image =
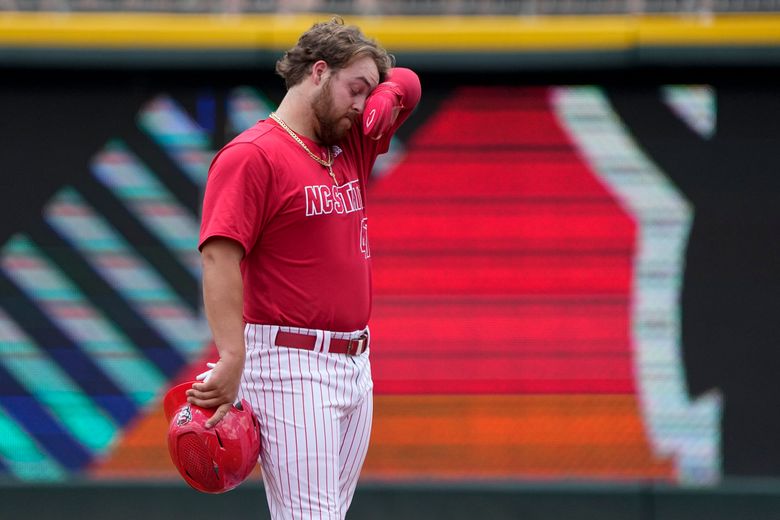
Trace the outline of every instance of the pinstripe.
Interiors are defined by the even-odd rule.
[[[267,403],[267,393],[265,388],[261,385],[261,391],[263,395],[263,407],[259,407],[255,410],[259,417],[263,446],[263,451],[261,454],[261,466],[263,470],[263,477],[266,489],[271,493],[274,493],[273,485],[269,478],[269,473],[267,469],[269,463],[268,454],[272,453],[271,446],[271,439],[270,426],[272,422],[269,417]],[[255,372],[255,356],[259,365],[259,371],[263,372],[263,361],[261,355],[261,346],[257,340],[257,327],[250,324],[246,326],[247,332],[247,343],[248,357],[250,361],[250,369],[251,391],[249,392],[257,401],[259,406],[260,396],[257,387],[259,379],[259,373]],[[275,502],[269,499],[269,506],[273,514],[276,508]],[[248,339],[251,331],[251,340]]]
[[[246,356],[249,363],[249,374],[247,374],[246,362],[242,377],[242,388],[243,392],[247,397],[252,407],[256,414],[262,417],[262,411],[259,405],[256,389],[253,391],[250,390],[250,382],[254,385],[256,384],[253,376],[254,366],[255,342],[249,339],[250,326],[246,325],[244,332],[244,337],[246,348]],[[263,435],[261,440],[264,444],[268,443]],[[262,434],[262,426],[261,431]]]
[[[289,380],[289,390],[291,405],[292,421],[291,425],[295,447],[294,455],[296,472],[295,477],[298,492],[297,497],[298,506],[300,511],[301,518],[303,518],[303,499],[301,491],[301,475],[299,463],[300,459],[299,436],[299,429],[296,417],[295,394],[295,384],[292,367],[292,351],[288,350],[284,356],[287,360],[290,379]],[[286,465],[288,469],[288,479],[290,478],[291,468],[289,452],[287,452]],[[287,418],[285,413],[285,432],[286,430]],[[295,504],[295,500],[291,500],[291,506]],[[291,437],[287,436],[288,443],[290,438]],[[281,350],[277,348],[277,353]],[[289,447],[286,442],[285,447]]]
[[[343,429],[341,437],[341,441],[339,451],[340,459],[345,445],[347,432],[349,432],[352,421],[353,416],[354,415],[350,414],[347,419],[347,424]],[[342,475],[340,470],[339,477]]]
[[[348,392],[347,377],[347,370],[342,370],[341,372],[343,376],[343,382],[344,383],[340,384],[342,391],[342,405],[345,409],[348,405],[348,397],[347,390]],[[340,362],[344,360],[339,359]],[[349,368],[348,366],[344,368]]]
[[[263,425],[267,423],[267,417],[264,412],[264,409],[260,406],[259,397],[256,390],[255,366],[256,348],[257,350],[256,341],[249,341],[249,334],[250,326],[245,326],[244,334],[246,350],[246,356],[249,363],[249,369],[247,374],[246,362],[245,368],[242,374],[242,392],[248,399],[250,404],[257,415],[261,433],[261,443],[262,447],[258,462],[260,462],[262,467],[263,453],[267,453],[268,447],[267,431],[263,435]],[[250,391],[250,380],[254,387],[254,391]]]
[[[343,518],[344,513],[341,506],[341,502],[339,498],[338,463],[338,453],[341,434],[339,416],[341,407],[339,399],[338,384],[338,373],[335,356],[333,359],[333,377],[329,379],[328,389],[330,402],[330,418],[329,427],[330,429],[328,461],[328,472],[330,484],[328,488],[331,503],[335,510],[338,518]]]
[[[321,411],[323,419],[323,447],[325,451],[324,461],[325,463],[325,479],[326,483],[325,488],[328,495],[332,494],[330,476],[333,466],[331,459],[331,454],[335,453],[331,445],[335,437],[333,429],[332,412],[327,415],[332,419],[330,421],[326,420],[326,409],[333,410],[333,398],[330,383],[333,379],[330,376],[329,357],[327,354],[319,358],[324,361],[326,380],[319,386],[322,403]],[[327,391],[327,402],[324,395]],[[330,501],[328,501],[328,506],[331,506]],[[335,479],[333,483],[335,488]],[[334,501],[336,505],[339,503]]]
[[[327,456],[328,452],[327,445],[328,436],[326,432],[327,427],[324,409],[326,407],[324,396],[320,395],[320,399],[316,408],[312,410],[316,425],[318,419],[322,422],[316,427],[314,432],[316,445],[316,450],[315,457],[317,462],[316,469],[316,487],[318,495],[318,509],[320,518],[329,511],[330,505],[328,501],[329,494],[327,473],[328,469],[328,461]],[[322,386],[320,383],[320,393],[322,395]],[[319,408],[319,416],[316,414]]]
[[[275,383],[276,379],[280,374],[275,375],[272,369],[272,362],[270,358],[273,352],[276,352],[278,361],[278,351],[274,351],[269,348],[268,354],[269,356],[269,380],[272,388],[273,398],[272,400],[274,412],[274,417],[273,421],[276,435],[275,450],[277,457],[277,465],[275,469],[274,478],[278,478],[279,495],[278,500],[279,506],[284,507],[285,500],[285,496],[289,496],[289,492],[285,495],[284,488],[284,480],[281,472],[283,467],[281,456],[281,448],[283,440],[286,440],[286,426],[284,437],[279,433],[280,417],[277,410],[277,391]],[[268,330],[268,345],[270,348],[270,330]],[[281,422],[282,426],[285,426],[283,417],[282,415]],[[283,410],[283,399],[280,406]],[[280,387],[279,392],[283,390]]]
[[[298,371],[300,379],[301,391],[301,407],[303,411],[302,415],[303,421],[303,434],[305,458],[305,470],[306,480],[305,484],[307,501],[309,506],[309,513],[311,518],[313,513],[312,504],[311,481],[311,474],[309,444],[308,438],[309,432],[307,417],[309,413],[306,406],[306,392],[301,361],[302,350],[297,350],[298,366]],[[314,410],[312,405],[312,416]],[[312,384],[308,384],[310,389]]]
[[[331,439],[330,472],[332,480],[331,488],[337,494],[335,500],[340,516],[343,514],[340,501],[338,497],[339,487],[338,473],[339,463],[338,457],[342,433],[340,425],[340,419],[342,407],[339,400],[339,393],[337,383],[338,377],[337,373],[332,390],[334,400],[334,404],[332,422],[333,435]]]
[[[276,327],[268,325],[247,325],[244,332],[247,349],[247,361],[242,378],[242,392],[255,410],[260,420],[263,444],[261,464],[272,519],[310,519],[343,520],[351,502],[367,450],[371,427],[373,404],[371,393],[372,386],[368,353],[355,357],[274,346],[274,334],[277,329],[322,337],[324,345],[331,337],[344,339],[354,337],[360,332],[336,333],[291,327]]]
[[[289,464],[289,448],[287,440],[289,439],[287,428],[287,419],[284,392],[283,388],[280,388],[282,414],[281,421],[284,431],[284,448],[285,452],[284,465],[282,465],[281,460],[278,469],[280,472],[284,470],[287,478],[288,492],[288,496],[291,500],[290,505],[291,509],[293,504],[292,497],[292,488]],[[280,386],[284,384],[281,379],[281,353],[279,348],[275,350],[277,361],[278,375],[280,379]],[[281,449],[279,449],[280,457],[281,455]],[[283,499],[281,503],[285,503]]]
[[[333,389],[335,400],[336,407],[340,409],[345,407],[346,405],[345,393],[343,389],[343,386],[340,381],[344,371],[339,370],[339,359],[334,356],[333,359],[333,366],[334,376]]]
[[[346,503],[350,504],[354,491],[368,448],[372,424],[373,410],[373,397],[369,391],[365,398],[361,410],[365,410],[365,417],[362,423],[363,429],[356,453],[352,460],[352,466],[346,479],[347,483],[346,489],[351,490]]]
[[[351,433],[351,437],[349,445],[345,453],[342,453],[340,473],[339,478],[341,482],[344,482],[344,473],[347,466],[351,460],[351,456],[358,430],[361,424],[362,411],[362,407],[357,408],[357,417],[354,428],[351,427],[355,412],[354,412],[349,416],[349,420],[344,433],[344,441],[342,444],[342,452],[344,444],[348,435]]]
[[[355,374],[354,381],[349,386],[351,392],[351,396],[352,400],[358,399],[358,404],[362,403],[362,392],[360,392],[359,381],[360,383],[362,372],[358,369],[360,368],[354,358],[350,357],[349,359],[353,365],[352,369],[354,370]]]
[[[342,511],[346,511],[348,505],[343,498],[350,493],[347,487],[348,482],[343,479],[344,469],[349,459],[349,454],[354,443],[354,438],[353,419],[356,419],[354,423],[359,424],[360,416],[356,418],[354,409],[346,418],[346,425],[343,425],[342,419],[342,427],[341,444],[339,450],[339,475],[338,475],[340,495],[339,499]],[[347,388],[347,376],[345,371],[344,387]],[[349,441],[349,447],[344,451],[351,433],[352,438]]]
[[[284,499],[284,495],[281,481],[278,477],[277,473],[271,465],[272,453],[276,453],[277,457],[277,468],[279,463],[279,451],[278,446],[280,437],[279,436],[276,409],[276,394],[273,385],[273,372],[271,366],[271,352],[269,348],[270,343],[271,329],[267,327],[263,327],[255,326],[255,330],[260,327],[261,334],[262,350],[261,354],[263,359],[267,362],[267,370],[265,370],[266,378],[262,373],[257,375],[255,380],[260,381],[264,392],[264,396],[268,396],[269,389],[273,413],[273,420],[269,421],[269,426],[268,430],[270,436],[270,426],[273,425],[274,431],[274,440],[273,447],[269,449],[269,464],[264,468],[267,476],[264,475],[269,485],[269,490],[274,499],[268,501],[273,503],[272,510],[275,519]],[[261,362],[261,370],[263,370],[265,363]],[[266,390],[266,384],[270,387]],[[269,446],[273,445],[269,440]]]
[[[328,380],[326,383],[326,389],[327,389],[332,408],[334,411],[340,407],[340,401],[338,393],[338,380],[339,374],[336,361],[335,356],[328,355],[326,362],[328,374]]]
[[[358,415],[353,427],[352,421],[349,422],[344,433],[345,439],[351,432],[350,446],[341,461],[340,486],[340,499],[343,509],[347,510],[352,500],[361,468],[367,452],[370,429],[372,421],[373,401],[370,391],[357,393],[356,397],[360,397],[357,409],[351,413]],[[356,391],[363,386],[368,378],[365,369],[369,368],[366,357],[361,356],[356,362],[358,366],[355,383],[352,387]]]
[[[346,440],[347,433],[351,431],[350,428],[354,415],[354,411],[352,411],[349,416],[349,420],[344,430],[342,444],[341,449],[342,451]],[[345,371],[345,378],[344,385],[345,391],[348,387],[351,389],[350,396],[351,398],[357,384],[357,380],[359,376],[359,372],[355,371],[355,380],[352,385],[347,385],[347,375]],[[354,443],[354,435],[352,440]],[[341,471],[340,473],[340,479],[341,477]],[[358,421],[359,423],[359,416]]]
[[[269,444],[268,463],[263,467],[268,474],[266,477],[269,485],[269,498],[273,499],[268,501],[273,503],[274,519],[279,509],[283,505],[284,495],[281,479],[277,478],[278,476],[276,469],[280,464],[279,456],[280,456],[279,444],[278,417],[276,407],[276,392],[274,386],[273,375],[273,371],[271,367],[271,351],[267,349],[268,344],[265,336],[271,333],[264,327],[260,327],[263,345],[261,369],[263,371],[266,360],[268,366],[264,374],[258,374],[256,380],[260,380],[264,389],[268,386],[265,396],[270,393],[271,408],[270,406],[272,417],[268,424],[269,438]],[[273,455],[276,455],[276,468],[272,466]],[[271,426],[273,426],[273,438],[270,440],[271,434]],[[266,404],[266,417],[268,417],[268,409]]]
[[[274,439],[273,450],[276,456],[276,467],[269,467],[269,473],[270,479],[273,483],[275,491],[276,497],[274,504],[274,510],[275,518],[284,518],[284,505],[285,495],[283,487],[284,483],[281,473],[281,444],[283,440],[279,430],[279,416],[277,410],[277,391],[275,383],[274,370],[272,367],[272,352],[270,349],[270,339],[271,333],[270,329],[264,329],[264,347],[266,355],[264,356],[267,363],[267,378],[264,383],[269,385],[271,390],[271,400],[274,416],[272,422],[274,430]]]

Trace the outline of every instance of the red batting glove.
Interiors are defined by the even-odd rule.
[[[393,82],[387,81],[377,86],[367,99],[363,114],[363,133],[368,137],[375,140],[381,139],[386,134],[390,131],[402,107],[400,100],[400,87]]]

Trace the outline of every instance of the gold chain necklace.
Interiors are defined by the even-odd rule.
[[[294,131],[289,128],[286,124],[275,112],[270,112],[269,117],[278,123],[309,155],[313,159],[321,165],[327,168],[329,174],[336,186],[340,186],[333,171],[332,166],[335,158],[331,156],[331,150],[328,146],[328,160],[325,161],[317,155],[313,153]]]

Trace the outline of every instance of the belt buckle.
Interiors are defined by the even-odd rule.
[[[350,338],[348,341],[346,353],[349,355],[359,355],[363,353],[366,341],[368,336],[365,332],[356,338]],[[354,345],[356,347],[354,351],[352,350]]]

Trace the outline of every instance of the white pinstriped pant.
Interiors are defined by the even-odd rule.
[[[265,325],[247,324],[245,328],[246,358],[240,393],[252,406],[260,422],[262,439],[261,461],[265,488],[272,519],[317,519],[330,520],[343,519],[352,500],[368,447],[373,413],[372,383],[368,350],[358,356],[326,353],[331,337],[346,339],[358,337],[363,331],[344,333]],[[309,334],[317,337],[315,351],[275,346],[274,341],[278,330]]]

